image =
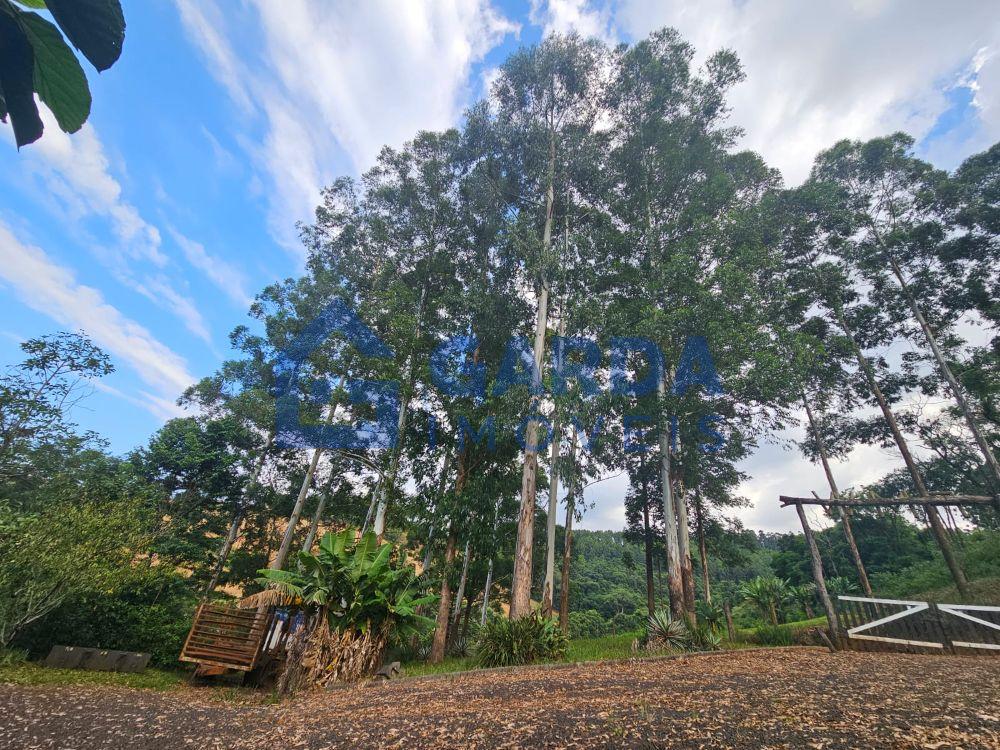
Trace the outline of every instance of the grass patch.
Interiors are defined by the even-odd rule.
[[[420,661],[408,662],[401,665],[403,676],[410,677],[439,674],[443,674],[467,671],[475,668],[475,660],[471,657],[448,657],[438,664],[432,664]]]
[[[177,671],[170,671],[150,668],[141,673],[99,672],[95,671],[47,668],[37,664],[27,662],[17,665],[0,667],[0,683],[30,686],[39,685],[109,685],[143,689],[168,690],[176,688],[186,682],[187,674]]]
[[[634,632],[617,635],[576,639],[570,640],[566,655],[563,659],[552,661],[541,661],[536,663],[550,663],[592,661],[607,659],[620,659],[632,657],[631,643],[641,634]],[[404,675],[408,677],[461,672],[475,669],[475,658],[471,657],[449,657],[439,664],[433,665],[418,661],[406,663],[402,665]]]
[[[628,658],[633,655],[632,648],[633,641],[640,637],[641,633],[637,631],[615,635],[611,635],[598,637],[573,639],[570,642],[565,661],[573,662]]]

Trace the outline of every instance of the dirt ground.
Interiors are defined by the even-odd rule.
[[[302,696],[278,705],[219,700],[217,691],[193,689],[159,692],[103,687],[18,687],[0,684],[0,748],[79,750],[253,749],[332,748],[808,748],[1000,748],[1000,659],[863,653],[832,654],[816,649],[744,652],[661,661],[606,662],[402,680],[378,686],[353,687]]]

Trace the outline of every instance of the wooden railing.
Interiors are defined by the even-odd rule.
[[[842,647],[855,650],[900,651],[916,653],[935,653],[1000,655],[1000,607],[983,605],[946,604],[918,601],[869,598],[854,596],[838,596],[837,613],[840,625],[839,637]]]

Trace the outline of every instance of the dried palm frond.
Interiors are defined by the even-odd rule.
[[[239,607],[245,609],[256,609],[262,607],[281,607],[294,606],[302,604],[302,598],[297,596],[271,588],[268,588],[244,598],[239,602]]]

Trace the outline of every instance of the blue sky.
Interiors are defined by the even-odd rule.
[[[733,122],[745,128],[744,146],[758,150],[793,183],[802,180],[816,151],[843,137],[869,137],[902,128],[919,137],[921,153],[947,169],[1000,138],[1000,19],[991,2],[937,2],[878,0],[806,4],[789,0],[620,0],[588,4],[580,0],[452,0],[448,2],[278,2],[274,0],[124,0],[128,28],[123,57],[110,71],[89,75],[95,100],[89,123],[76,135],[61,134],[51,121],[41,142],[16,152],[8,126],[0,126],[0,365],[19,361],[19,341],[58,330],[84,330],[111,354],[118,368],[74,414],[81,427],[98,431],[118,453],[140,444],[178,409],[172,403],[185,384],[212,372],[229,351],[228,332],[246,319],[248,300],[267,283],[299,273],[303,258],[295,240],[295,222],[308,219],[321,187],[337,176],[363,171],[383,143],[397,145],[421,128],[443,128],[458,121],[465,106],[482,95],[493,71],[517,45],[536,41],[547,31],[573,28],[614,41],[635,39],[662,25],[675,25],[697,47],[699,59],[721,46],[734,47],[747,68],[748,80],[732,94]],[[778,477],[819,487],[811,466],[790,468],[788,453],[766,449],[755,460],[755,484],[745,489],[752,499],[769,496]],[[617,526],[621,487],[608,482],[594,525]],[[876,454],[853,461],[849,477],[859,480],[885,463]],[[771,517],[747,516],[767,527]]]

